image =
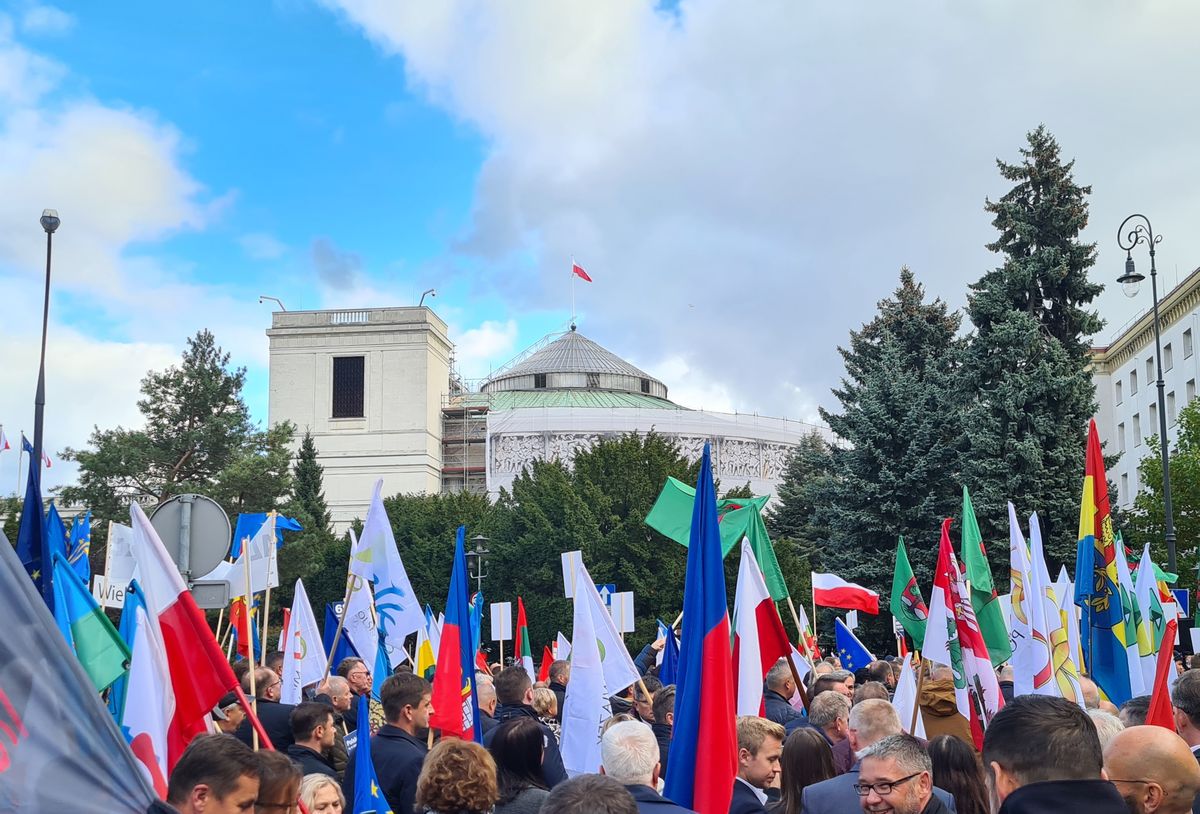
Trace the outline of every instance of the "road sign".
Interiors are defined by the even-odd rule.
[[[606,606],[611,609],[613,596],[617,593],[617,588],[616,584],[609,583],[596,586],[600,596]]]
[[[173,497],[156,508],[150,516],[150,520],[168,553],[176,564],[190,588],[194,577],[208,574],[224,559],[229,551],[232,531],[228,517],[217,502],[203,495],[185,494]]]

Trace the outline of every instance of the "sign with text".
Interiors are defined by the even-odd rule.
[[[127,586],[110,581],[106,582],[104,574],[93,575],[91,589],[93,595],[102,607],[120,609],[124,608],[124,600]]]
[[[504,641],[512,639],[512,602],[503,602],[490,604],[491,637],[492,641]]]

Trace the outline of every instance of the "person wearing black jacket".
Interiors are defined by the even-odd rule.
[[[426,737],[431,711],[431,687],[428,681],[412,673],[400,673],[387,678],[381,689],[381,698],[386,722],[370,740],[371,757],[381,791],[394,814],[413,814],[418,779],[427,752]],[[356,749],[350,755],[342,786],[347,800],[353,800],[356,759],[360,752]],[[358,737],[369,737],[367,732],[357,732]]]
[[[293,737],[295,742],[286,749],[287,755],[300,764],[304,774],[321,773],[340,780],[340,776],[324,756],[333,745],[335,738],[335,711],[331,705],[318,702],[305,702],[296,706],[290,717]]]
[[[565,702],[566,686],[569,680],[570,672],[570,662],[566,660],[555,660],[549,667],[549,689],[553,691],[557,699],[557,707],[556,718],[561,724]]]
[[[674,708],[676,689],[675,685],[667,685],[654,692],[653,701],[654,722],[651,727],[659,746],[660,764],[660,775],[665,777],[667,767],[671,741],[673,736]]]
[[[498,702],[494,717],[500,723],[523,715],[536,721],[543,731],[544,739],[543,774],[546,781],[551,787],[567,779],[557,740],[549,728],[540,722],[531,705],[533,695],[531,678],[521,665],[513,665],[501,671],[495,678],[495,689]],[[488,747],[496,728],[483,735],[484,745]]]
[[[277,751],[285,751],[293,742],[290,717],[295,705],[279,703],[282,683],[274,671],[266,667],[254,668],[256,703],[256,714],[273,746]],[[248,715],[233,734],[239,740],[248,745],[253,746],[252,726]],[[243,679],[243,692],[250,693],[250,677],[249,672]]]

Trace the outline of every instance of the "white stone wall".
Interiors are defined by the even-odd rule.
[[[270,339],[269,421],[273,424],[288,419],[298,426],[297,446],[305,429],[312,430],[324,471],[325,494],[336,526],[340,529],[365,514],[376,479],[384,478],[384,494],[439,492],[441,481],[441,404],[448,390],[451,345],[445,323],[428,308],[390,308],[344,311],[276,312],[268,335]],[[365,356],[364,415],[360,418],[332,418],[332,381],[334,356]]]

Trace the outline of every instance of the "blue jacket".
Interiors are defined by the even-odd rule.
[[[855,762],[849,772],[809,786],[804,789],[801,800],[804,814],[844,814],[863,810],[861,800],[853,788],[859,779],[860,762]],[[952,814],[956,812],[955,802],[952,795],[942,789],[935,786],[932,792],[949,810]]]
[[[729,814],[763,814],[765,807],[753,790],[746,783],[735,777],[733,784],[733,791],[729,810]]]
[[[769,720],[784,726],[787,733],[789,734],[797,728],[810,725],[806,717],[794,708],[784,696],[777,692],[767,689],[764,694],[765,717]]]
[[[626,785],[625,787],[633,796],[640,814],[696,814],[696,812],[678,805],[658,794],[655,790],[643,785]]]
[[[394,814],[410,814],[414,811],[417,782],[427,751],[425,742],[392,725],[383,725],[371,739],[371,756],[380,789]],[[350,753],[342,785],[343,793],[348,801],[354,800],[354,781],[356,762],[359,751],[356,749]]]

